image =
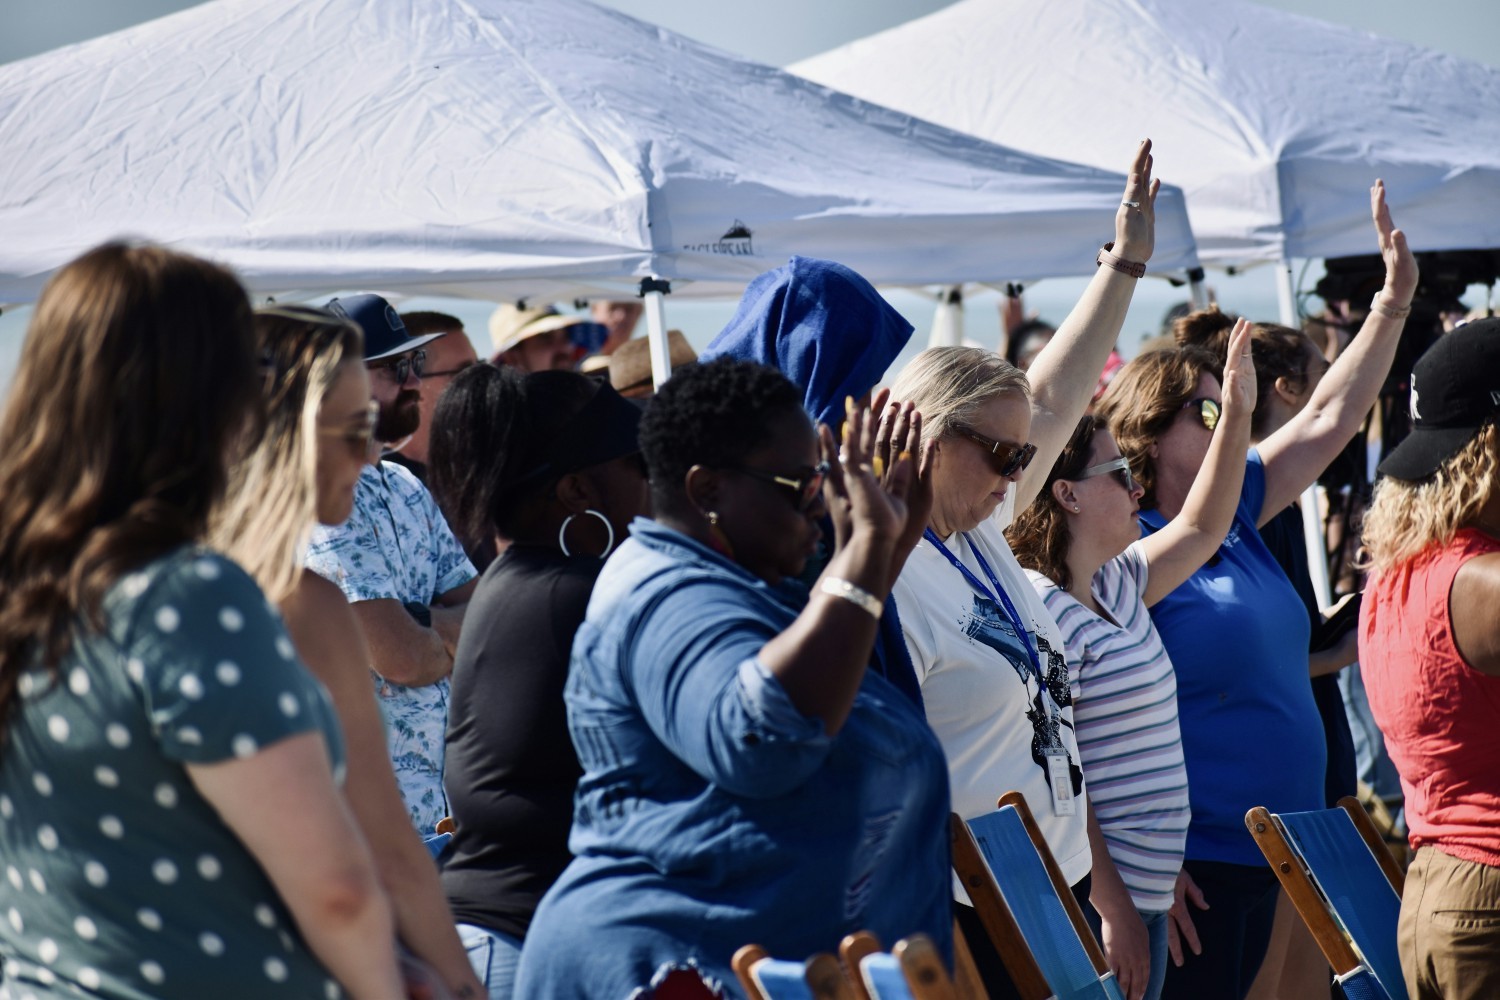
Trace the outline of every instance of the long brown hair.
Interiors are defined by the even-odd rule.
[[[0,425],[0,587],[0,747],[13,709],[19,674],[39,660],[54,676],[77,628],[102,629],[102,597],[120,576],[204,535],[210,511],[225,489],[227,455],[255,409],[258,370],[248,298],[233,275],[218,266],[155,246],[109,243],[88,252],[59,271],[44,288],[32,319]]]
[[[1073,585],[1067,560],[1070,544],[1070,534],[1063,509],[1051,488],[1058,479],[1074,480],[1087,466],[1093,439],[1102,422],[1094,416],[1085,414],[1049,472],[1045,482],[1033,502],[1017,516],[1005,533],[1014,555],[1023,567],[1037,571],[1066,591]]]
[[[1200,348],[1183,347],[1141,354],[1120,370],[1095,407],[1095,413],[1109,428],[1123,456],[1129,459],[1133,476],[1143,489],[1141,510],[1157,507],[1155,462],[1150,453],[1151,446],[1169,428],[1183,406],[1194,397],[1200,377],[1206,372],[1222,380],[1222,360]]]

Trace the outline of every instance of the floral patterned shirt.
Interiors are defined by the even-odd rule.
[[[337,584],[351,603],[382,599],[431,604],[437,597],[471,581],[477,574],[426,488],[407,470],[387,461],[365,469],[356,488],[353,512],[343,526],[316,528],[306,559],[307,567]],[[386,681],[371,669],[387,729],[388,747],[400,791],[417,831],[427,836],[449,811],[442,783],[449,691],[447,678],[423,687],[407,687]]]

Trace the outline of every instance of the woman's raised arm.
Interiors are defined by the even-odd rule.
[[[1082,297],[1028,370],[1032,388],[1031,442],[1038,448],[1034,459],[1015,487],[1016,510],[1023,510],[1034,499],[1092,397],[1100,375],[1122,327],[1138,279],[1110,267],[1099,266]],[[1116,212],[1113,255],[1129,262],[1145,264],[1154,250],[1154,204],[1161,182],[1152,180],[1152,142],[1143,139],[1131,165],[1122,201]]]
[[[1418,267],[1403,232],[1393,227],[1383,182],[1379,179],[1371,189],[1372,212],[1386,271],[1385,282],[1358,334],[1325,374],[1305,408],[1258,447],[1265,466],[1265,494],[1259,518],[1261,526],[1299,497],[1351,439],[1374,404],[1391,365],[1418,281]]]

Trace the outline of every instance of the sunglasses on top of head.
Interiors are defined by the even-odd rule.
[[[990,455],[990,462],[996,474],[1004,478],[1015,478],[1028,467],[1036,453],[1036,446],[1030,443],[1019,445],[1009,444],[987,438],[964,426],[955,426],[954,432],[980,445]]]
[[[829,470],[829,462],[823,461],[810,469],[806,475],[794,478],[747,467],[738,467],[733,470],[753,479],[779,486],[790,491],[793,495],[793,505],[798,513],[804,512],[812,506],[821,492],[823,483]]]
[[[1187,410],[1197,406],[1197,415],[1203,426],[1210,431],[1215,430],[1221,414],[1221,406],[1220,401],[1202,396],[1188,400],[1180,409]]]
[[[1115,459],[1086,468],[1079,473],[1076,478],[1082,480],[1114,472],[1116,480],[1129,492],[1134,492],[1137,486],[1127,458],[1121,456]]]
[[[410,374],[415,374],[419,379],[422,377],[426,361],[426,351],[421,349],[392,359],[380,361],[371,365],[371,369],[389,372],[395,381],[397,385],[404,385]]]

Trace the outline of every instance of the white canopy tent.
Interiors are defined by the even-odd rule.
[[[1051,156],[1098,164],[1104,150],[1146,134],[1156,141],[1157,173],[1183,186],[1203,262],[1213,265],[1278,262],[1283,323],[1296,326],[1289,263],[1293,258],[1326,258],[1375,252],[1367,189],[1377,176],[1385,179],[1393,215],[1416,251],[1500,247],[1500,72],[1477,63],[1237,0],[964,0],[948,8],[796,64],[790,69],[827,85],[960,130]],[[1315,498],[1307,495],[1303,508],[1314,582],[1326,606],[1329,589]]]
[[[123,234],[155,239],[227,262],[258,292],[371,287],[396,292],[539,300],[633,294],[644,278],[666,278],[678,294],[738,294],[750,278],[798,253],[842,260],[879,284],[946,284],[1089,273],[1119,201],[1123,175],[1015,152],[835,93],[782,71],[734,57],[582,0],[220,0],[115,34],[0,67],[0,302],[31,300],[52,271],[90,245]],[[1196,266],[1181,190],[1166,187],[1158,203],[1157,272]],[[1120,143],[1115,166],[1123,168],[1135,142]]]
[[[1156,141],[1157,173],[1183,187],[1200,254],[1209,266],[1374,253],[1367,189],[1376,177],[1385,178],[1394,216],[1417,251],[1500,247],[1500,69],[1239,0],[966,0],[926,17],[846,45],[789,67],[813,80],[956,129],[1048,156],[1099,166],[1114,148],[1148,134]]]

